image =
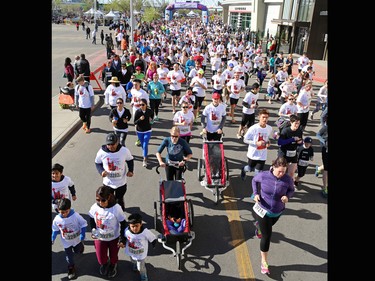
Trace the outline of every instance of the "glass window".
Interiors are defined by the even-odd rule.
[[[291,20],[295,20],[296,22],[297,18],[297,13],[296,15],[298,5],[298,1],[296,0],[293,2],[292,14],[291,16]]]
[[[305,22],[310,22],[311,20],[312,9],[314,1],[315,0],[300,0],[300,5],[298,17],[298,21]]]
[[[293,2],[293,0],[284,0],[283,12],[282,19],[289,20],[291,15],[291,11]]]

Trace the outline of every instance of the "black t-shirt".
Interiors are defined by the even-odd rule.
[[[301,129],[299,127],[297,130],[293,131],[290,126],[284,128],[283,129],[280,134],[280,139],[289,139],[297,136],[298,137],[302,139],[302,135],[303,133]],[[296,150],[299,144],[295,143],[297,142],[293,142],[285,145],[281,145],[280,148],[283,152],[286,152],[287,150],[292,151]]]

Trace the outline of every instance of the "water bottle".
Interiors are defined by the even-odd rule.
[[[91,235],[92,239],[98,239],[99,237],[99,231],[95,228],[93,228],[92,231]]]

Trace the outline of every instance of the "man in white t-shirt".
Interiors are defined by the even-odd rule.
[[[244,134],[245,127],[250,128],[255,122],[255,109],[258,108],[258,103],[260,87],[259,83],[255,82],[251,87],[246,87],[251,89],[248,91],[243,99],[242,104],[243,105],[242,112],[242,116],[241,123],[239,127],[237,135],[237,139],[241,139],[241,138]]]
[[[221,102],[221,95],[218,93],[214,93],[212,96],[212,103],[211,103],[205,107],[202,113],[201,120],[202,128],[203,126],[202,132],[207,135],[207,140],[211,141],[212,140],[220,140],[223,132],[223,127],[225,123],[226,117],[226,105]]]
[[[232,117],[231,121],[232,123],[236,123],[234,111],[237,104],[239,100],[241,92],[245,91],[245,85],[244,80],[240,79],[240,75],[238,73],[234,73],[234,78],[229,81],[226,85],[226,87],[229,93],[230,103],[230,116]]]
[[[103,184],[110,187],[114,194],[117,202],[121,207],[124,212],[125,210],[124,196],[127,190],[127,177],[132,177],[134,168],[134,159],[129,149],[119,144],[118,138],[115,133],[109,133],[106,137],[106,141],[97,152],[95,159],[95,165],[98,172],[101,176],[103,180]]]
[[[241,170],[241,177],[243,181],[246,177],[246,172],[254,171],[255,172],[254,176],[259,172],[263,170],[267,157],[267,150],[270,145],[270,138],[272,134],[272,127],[267,124],[269,117],[269,111],[266,109],[261,109],[258,114],[259,123],[253,125],[249,128],[244,136],[243,141],[248,144],[247,159],[248,157],[248,164],[244,166]]]

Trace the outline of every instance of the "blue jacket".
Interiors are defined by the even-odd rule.
[[[157,152],[161,154],[165,147],[166,148],[167,148],[166,162],[168,162],[168,160],[173,161],[182,161],[185,154],[186,155],[192,154],[192,151],[188,143],[187,143],[185,139],[179,138],[176,144],[173,144],[171,137],[166,137],[162,142],[159,147],[157,151]]]
[[[288,174],[284,174],[280,179],[273,175],[272,168],[268,171],[264,171],[259,173],[253,177],[252,182],[253,195],[260,195],[260,200],[259,204],[265,209],[270,212],[275,213],[281,213],[285,208],[285,204],[281,201],[281,197],[285,195],[290,199],[293,195],[295,190],[294,185],[293,179]],[[259,182],[260,188],[258,193],[257,185]]]

